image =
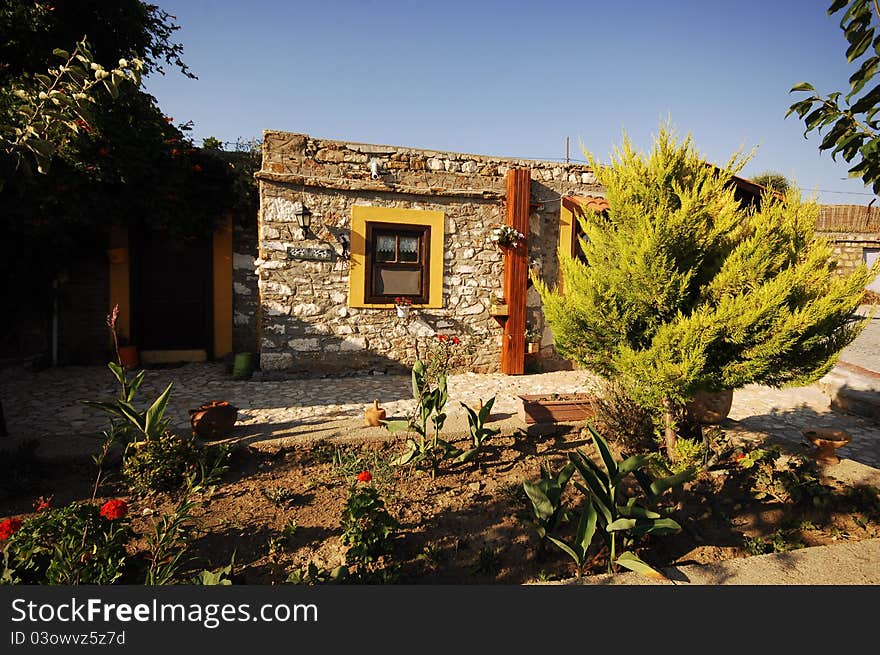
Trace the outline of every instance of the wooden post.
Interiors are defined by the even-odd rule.
[[[504,325],[504,332],[501,355],[501,369],[503,373],[510,375],[524,374],[525,350],[526,297],[526,291],[529,271],[528,262],[529,211],[530,197],[530,168],[510,169],[507,175],[507,204],[506,224],[521,232],[527,238],[515,248],[508,248],[505,257],[504,297],[508,307],[508,315]]]

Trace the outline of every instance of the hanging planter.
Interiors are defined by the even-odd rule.
[[[517,248],[520,244],[525,239],[525,235],[509,225],[497,225],[492,230],[490,237],[490,241],[496,245],[499,249],[506,250],[512,248]]]

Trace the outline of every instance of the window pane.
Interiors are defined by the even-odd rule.
[[[404,262],[418,262],[419,258],[419,237],[415,236],[399,236],[399,261]]]
[[[393,236],[378,235],[376,239],[376,261],[385,262],[391,262],[396,261],[395,253],[396,249],[396,238]]]
[[[376,289],[377,295],[419,295],[421,292],[421,271],[417,270],[405,270],[380,268],[377,272]]]

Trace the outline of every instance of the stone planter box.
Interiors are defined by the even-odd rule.
[[[587,393],[569,393],[563,394],[521,395],[517,397],[519,418],[528,424],[541,423],[580,422],[593,418],[596,412],[595,407],[595,396]]]

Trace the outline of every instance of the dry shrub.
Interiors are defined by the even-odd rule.
[[[600,432],[610,441],[614,442],[625,452],[629,454],[642,453],[656,450],[657,444],[654,409],[636,403],[624,384],[616,380],[605,380],[601,385],[597,393],[596,408],[596,420]]]

